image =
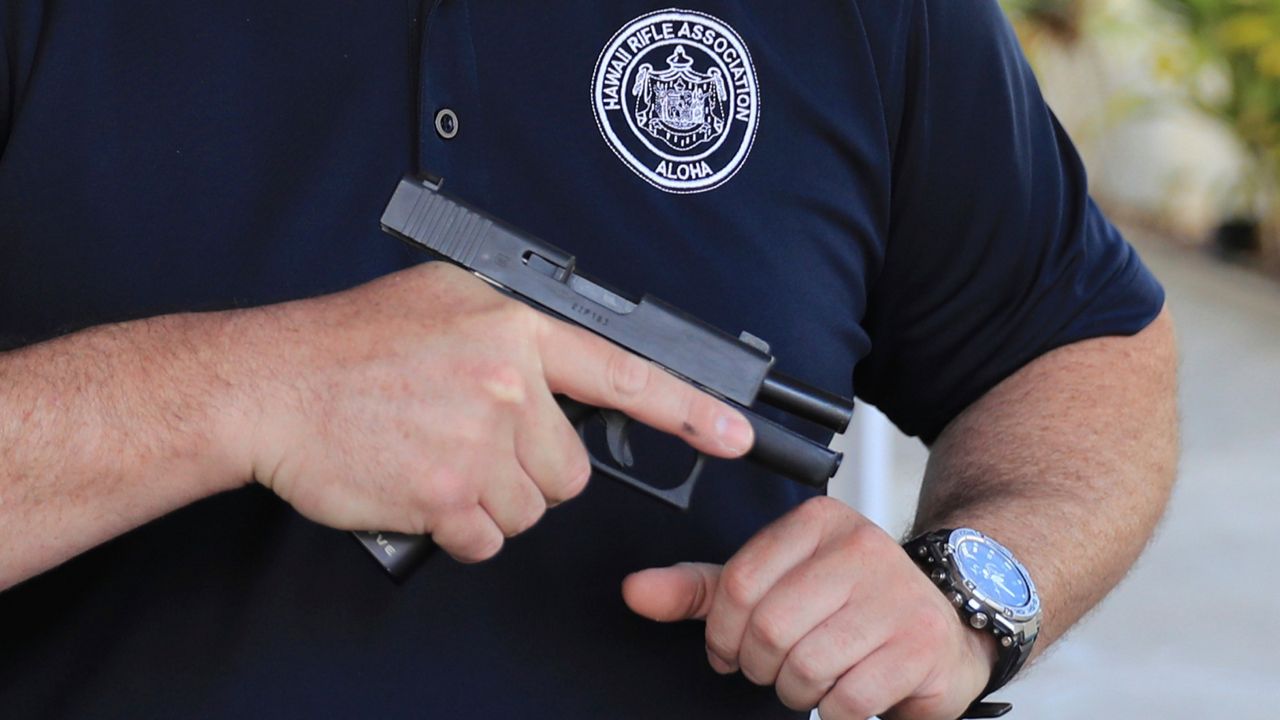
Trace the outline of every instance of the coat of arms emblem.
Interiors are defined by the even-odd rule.
[[[651,64],[641,64],[637,71],[632,93],[637,99],[636,119],[638,124],[652,136],[678,151],[685,151],[718,137],[724,129],[726,117],[725,104],[728,97],[723,75],[719,69],[714,67],[704,74],[693,70],[693,61],[687,54],[683,45],[676,45],[673,53],[666,59],[667,68],[655,71]]]
[[[741,169],[750,152],[759,126],[760,104],[755,68],[743,38],[726,22],[696,10],[668,9],[641,16],[622,27],[607,44],[597,63],[592,85],[593,108],[599,128],[610,149],[635,173],[655,187],[671,193],[695,193],[711,190],[729,181]]]

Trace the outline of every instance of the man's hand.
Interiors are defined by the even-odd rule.
[[[558,392],[588,404],[619,409],[641,422],[677,435],[705,453],[722,457],[741,456],[754,441],[749,423],[733,409],[587,331],[559,322],[501,295],[479,280],[442,262],[408,269],[345,292],[278,305],[225,312],[173,315],[102,326],[0,354],[0,591],[117,535],[193,501],[258,480],[315,520],[338,528],[427,533],[459,560],[481,560],[497,553],[505,538],[527,529],[551,505],[580,493],[590,470],[585,450],[552,396]]]
[[[974,527],[1000,540],[1030,569],[1045,605],[1037,649],[1046,648],[1120,580],[1151,535],[1172,488],[1177,459],[1176,352],[1170,315],[1166,312],[1133,337],[1101,337],[1064,346],[1039,357],[997,385],[949,423],[932,448],[914,532],[947,527]],[[995,641],[965,627],[940,593],[889,536],[834,499],[819,498],[798,508],[754,537],[724,568],[690,564],[632,574],[622,587],[626,601],[639,614],[661,621],[706,617],[709,661],[722,673],[740,668],[753,682],[774,684],[784,702],[800,710],[816,704],[824,719],[863,718],[878,713],[894,720],[951,720],[984,688],[995,662]]]
[[[756,685],[774,685],[781,700],[792,709],[805,710],[817,707],[824,720],[864,719],[878,714],[896,720],[953,720],[984,688],[995,662],[995,643],[964,626],[943,595],[889,535],[840,501],[821,496],[804,504],[757,534],[724,567],[691,563],[629,575],[622,588],[626,602],[636,613],[661,622],[705,618],[708,659],[715,671],[725,674],[739,670]]]
[[[253,324],[256,346],[272,359],[247,362],[247,388],[252,420],[236,442],[250,450],[253,477],[312,519],[337,528],[386,530],[430,535],[437,544],[461,561],[479,561],[495,555],[506,538],[532,527],[548,507],[578,495],[591,470],[582,442],[552,397],[557,392],[588,404],[617,409],[646,424],[681,437],[701,452],[722,457],[738,457],[752,445],[751,428],[738,412],[641,359],[584,330],[557,321],[499,293],[467,273],[441,262],[396,273],[351,291],[263,310],[268,321]]]

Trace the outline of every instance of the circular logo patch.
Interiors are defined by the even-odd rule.
[[[748,50],[737,32],[715,17],[688,10],[668,9],[644,15],[627,24],[608,42],[597,63],[592,84],[593,107],[599,128],[613,151],[631,169],[654,186],[672,193],[695,193],[712,189],[726,182],[740,169],[750,152],[758,124],[760,106],[756,74]]]

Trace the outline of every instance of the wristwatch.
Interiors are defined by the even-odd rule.
[[[1012,708],[1011,704],[980,702],[1002,687],[1017,673],[1029,656],[1039,631],[1041,622],[1040,599],[1028,572],[1005,547],[979,531],[967,528],[937,530],[917,537],[904,545],[905,550],[939,587],[957,609],[963,621],[976,630],[994,635],[997,645],[997,661],[989,682],[975,703],[969,707],[962,718],[984,718],[1002,716]]]

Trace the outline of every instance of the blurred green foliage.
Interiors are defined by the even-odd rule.
[[[1051,44],[1087,53],[1096,51],[1095,34],[1104,31],[1144,38],[1149,54],[1151,84],[1129,95],[1122,107],[1154,112],[1171,102],[1184,107],[1188,104],[1215,118],[1233,134],[1244,151],[1244,165],[1232,187],[1223,189],[1221,211],[1224,219],[1247,218],[1260,223],[1275,246],[1274,251],[1280,259],[1280,0],[1038,0],[1001,0],[1030,55],[1048,38]],[[1113,52],[1124,44],[1113,36],[1109,42]],[[1151,24],[1125,27],[1126,21]],[[1126,19],[1107,25],[1107,19]]]
[[[1081,22],[1085,4],[1079,0],[1002,0],[1001,4],[1009,15],[1014,18],[1019,26],[1019,33],[1025,37],[1028,33],[1042,31],[1053,36],[1062,43],[1071,44],[1078,40],[1081,29]]]
[[[1194,52],[1191,58],[1161,60],[1168,65],[1159,69],[1167,73],[1186,78],[1190,99],[1199,106],[1225,120],[1274,182],[1280,154],[1280,3],[1276,0],[1156,0],[1157,4],[1165,7],[1181,18]],[[1225,71],[1229,85],[1224,92],[1214,92],[1198,80],[1198,75],[1206,71]]]

